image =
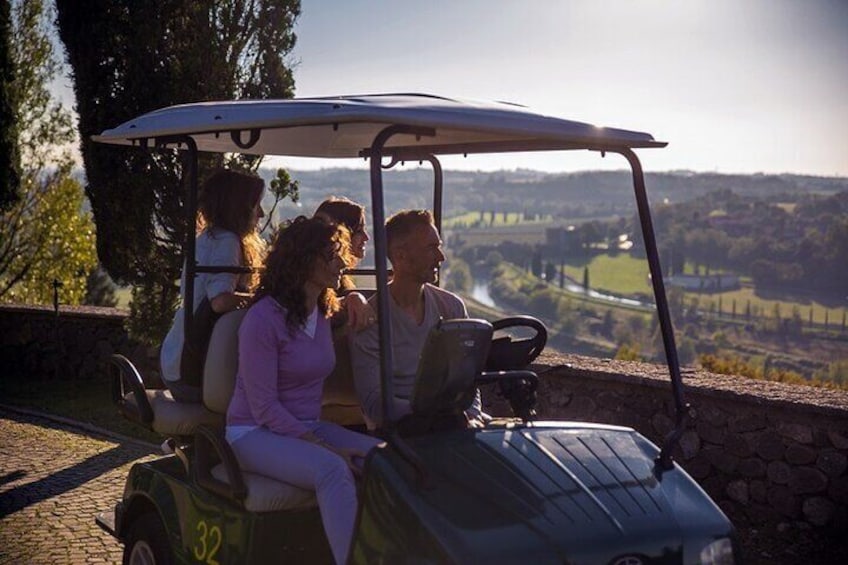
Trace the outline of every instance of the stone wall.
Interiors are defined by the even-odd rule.
[[[674,456],[722,508],[739,528],[757,528],[768,524],[777,528],[803,528],[825,531],[844,531],[848,523],[848,392],[766,382],[691,370],[684,372],[686,395],[693,417]],[[129,356],[151,382],[158,379],[157,350],[131,343],[123,327],[127,312],[108,308],[62,307],[57,318],[51,308],[0,306],[0,363],[3,378],[89,378],[103,373],[105,362],[113,351]],[[540,418],[578,420],[630,426],[660,446],[673,425],[673,401],[666,367],[648,364],[546,354],[536,368],[541,376],[538,411]],[[492,393],[486,396],[487,406],[496,413],[502,411]]]
[[[131,341],[124,328],[127,311],[113,308],[60,306],[58,317],[52,308],[35,306],[0,305],[0,363],[3,378],[16,377],[35,379],[62,378],[91,378],[104,374],[109,356],[113,353],[120,353],[131,359],[148,379],[155,382],[158,378],[158,362],[155,349],[143,346]]]

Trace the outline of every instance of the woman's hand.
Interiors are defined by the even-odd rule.
[[[377,319],[376,314],[371,306],[360,292],[351,292],[342,299],[342,305],[347,316],[347,326],[357,332],[362,330],[375,323]]]
[[[233,292],[226,292],[217,295],[210,300],[210,305],[213,311],[220,314],[247,307],[250,303],[252,295],[247,293]]]
[[[366,453],[358,449],[337,447],[327,442],[310,431],[300,436],[300,439],[327,449],[342,457],[355,476],[360,476],[362,471],[361,462],[365,457]],[[360,459],[359,463],[354,459]]]
[[[366,455],[366,453],[360,450],[352,448],[346,448],[336,447],[328,443],[324,443],[323,446],[332,451],[344,459],[346,463],[355,476],[359,477],[362,473],[362,463]]]

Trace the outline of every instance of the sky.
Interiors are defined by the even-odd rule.
[[[545,114],[612,127],[645,131],[670,144],[666,149],[641,150],[640,156],[647,171],[685,170],[727,173],[790,173],[848,177],[848,0],[640,0],[624,1],[602,0],[302,0],[302,13],[296,25],[297,42],[293,54],[297,97],[386,92],[422,92],[460,98],[513,101]],[[540,155],[509,155],[443,159],[445,169],[489,170],[523,168],[558,171],[626,168],[622,158],[584,152]],[[311,169],[331,165],[357,166],[355,162],[276,158],[272,164]]]

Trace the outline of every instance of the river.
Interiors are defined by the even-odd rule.
[[[577,294],[582,294],[587,295],[592,298],[617,304],[654,309],[654,303],[646,303],[635,299],[619,297],[598,292],[589,288],[588,292],[582,286],[566,280],[565,285],[565,290]],[[472,287],[470,295],[475,300],[489,307],[499,308],[499,306],[491,296],[488,289],[488,280],[484,279],[475,278]]]
[[[479,279],[474,279],[474,281],[470,295],[475,300],[486,306],[497,308],[497,306],[488,291],[488,281],[482,281]]]

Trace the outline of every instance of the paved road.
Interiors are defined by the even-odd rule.
[[[94,524],[94,514],[109,508],[120,498],[127,472],[132,463],[151,456],[153,450],[139,443],[120,441],[30,415],[23,415],[0,408],[0,564],[58,564],[121,563],[122,545]]]

